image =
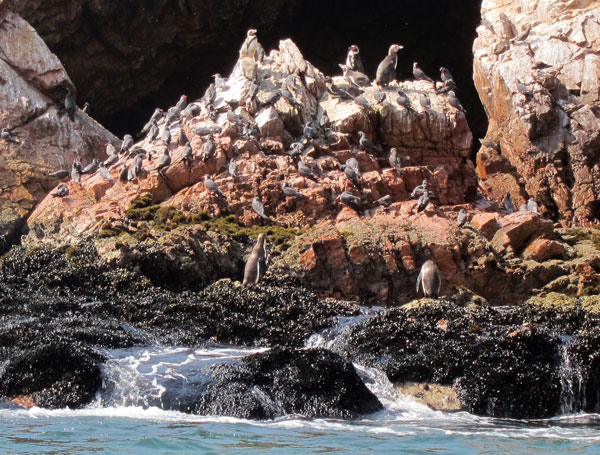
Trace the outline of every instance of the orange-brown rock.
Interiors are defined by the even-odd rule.
[[[74,123],[70,121],[64,109],[64,99],[67,87],[72,84],[61,63],[50,51],[32,27],[20,17],[0,6],[0,50],[2,54],[0,61],[0,78],[3,82],[0,88],[0,124],[11,132],[14,141],[0,140],[0,239],[18,235],[28,216],[37,204],[58,181],[45,175],[62,168],[69,170],[74,159],[78,157],[86,164],[94,157],[102,157],[104,143],[118,140],[83,112],[77,111]],[[0,250],[4,244],[0,240]]]
[[[550,234],[554,231],[552,222],[543,219],[534,213],[526,211],[520,211],[506,216],[501,219],[502,226],[495,234],[491,242],[495,249],[502,252],[509,250],[518,254],[525,245],[534,238]]]
[[[539,262],[545,261],[551,258],[563,258],[566,252],[566,249],[564,245],[554,240],[544,239],[539,238],[533,240],[526,248],[523,253],[523,256],[528,259],[532,259]]]
[[[472,217],[471,223],[476,229],[480,230],[487,239],[491,240],[500,226],[497,219],[499,214],[489,213],[479,213]]]
[[[474,77],[476,88],[489,116],[489,125],[485,144],[478,153],[477,168],[482,187],[489,196],[500,202],[506,192],[510,192],[517,207],[530,196],[536,199],[542,214],[571,223],[586,225],[600,219],[600,169],[598,163],[597,145],[600,135],[600,83],[600,6],[594,0],[525,2],[494,0],[484,0],[481,7],[482,23],[477,29],[478,36],[474,44]]]

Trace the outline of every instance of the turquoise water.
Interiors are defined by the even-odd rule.
[[[268,422],[258,422],[222,417],[198,416],[160,409],[156,404],[160,404],[165,384],[201,378],[203,368],[215,362],[232,361],[255,351],[232,348],[193,349],[152,347],[110,351],[105,352],[111,359],[104,368],[104,387],[94,403],[82,410],[0,409],[0,454],[7,454],[237,454],[243,453],[272,454],[369,454],[595,454],[600,453],[600,415],[579,415],[536,421],[524,421],[484,418],[464,413],[447,413],[434,411],[399,393],[379,370],[356,367],[368,386],[384,404],[385,410],[360,420],[351,422],[319,419],[307,419],[291,416]]]

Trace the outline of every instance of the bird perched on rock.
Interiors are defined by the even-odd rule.
[[[195,135],[201,136],[205,136],[211,134],[217,134],[221,132],[221,127],[218,125],[214,125],[210,126],[202,126],[193,128],[192,131]]]
[[[352,70],[347,66],[343,64],[339,64],[340,68],[341,68],[343,73],[343,77],[348,81],[356,86],[361,87],[366,87],[371,85],[370,79],[366,75],[361,72]]]
[[[257,29],[248,29],[246,37],[240,49],[240,57],[244,53],[250,58],[257,61],[257,57],[258,45],[259,45],[257,37]]]
[[[441,277],[437,265],[431,260],[427,260],[422,266],[417,279],[416,288],[417,295],[422,287],[423,295],[428,298],[437,298],[441,288]]]
[[[184,148],[182,154],[182,160],[186,165],[191,166],[191,163],[193,159],[193,150],[190,143],[188,141],[184,146]]]
[[[375,201],[375,204],[381,207],[389,207],[392,203],[392,199],[391,195],[386,195],[382,197]]]
[[[385,100],[387,97],[386,93],[378,90],[373,92],[373,96],[377,104],[381,105]]]
[[[339,195],[337,199],[340,199],[343,204],[351,208],[359,213],[362,211],[361,199],[348,191],[344,191]]]
[[[459,227],[461,227],[466,223],[467,219],[467,213],[466,209],[462,208],[461,208],[457,217],[457,223]]]
[[[216,89],[224,89],[228,88],[226,80],[224,79],[220,73],[216,73],[211,76],[214,80],[214,85]]]
[[[175,110],[180,114],[182,110],[183,110],[187,107],[188,103],[187,99],[187,95],[183,94],[178,101],[175,106]]]
[[[397,148],[393,147],[390,149],[390,153],[389,160],[390,166],[396,170],[397,175],[401,175],[402,173],[402,169],[401,158],[399,154],[398,153]]]
[[[408,111],[413,111],[410,100],[406,93],[402,90],[398,88],[398,97],[396,98],[396,102],[401,106],[405,108]]]
[[[119,180],[124,183],[125,183],[128,181],[129,171],[127,166],[124,162],[121,166],[119,174]]]
[[[133,168],[133,176],[137,178],[138,177],[140,176],[143,170],[143,164],[144,154],[140,153],[135,156],[135,157],[133,161],[132,170]]]
[[[356,158],[352,157],[351,157],[346,160],[345,165],[353,169],[356,174],[357,174],[360,179],[361,175],[359,164]]]
[[[83,105],[81,111],[89,115],[91,115],[91,107],[90,103],[86,101]]]
[[[362,191],[363,189],[359,179],[359,175],[358,175],[353,167],[349,166],[344,166],[344,172],[349,181],[354,185],[360,190]]]
[[[511,198],[511,196],[509,192],[507,192],[503,201],[502,205],[505,211],[509,214],[513,213],[515,212],[515,208]]]
[[[246,263],[244,271],[243,285],[256,284],[263,278],[267,270],[267,257],[265,245],[265,233],[260,233],[258,236],[257,241]]]
[[[111,181],[113,180],[111,176],[109,171],[103,162],[102,161],[99,165],[98,170],[99,174],[101,175],[103,179]]]
[[[69,193],[69,189],[67,185],[63,183],[60,183],[57,187],[57,188],[56,192],[52,194],[53,197],[57,197],[61,198],[66,197]]]
[[[125,134],[122,141],[120,151],[121,154],[127,152],[133,146],[134,142],[134,141],[133,137],[129,134]]]
[[[188,142],[189,144],[189,140],[183,128],[181,128],[179,132],[179,134],[177,144],[181,146],[185,146]]]
[[[60,169],[56,171],[48,174],[45,174],[49,177],[51,177],[61,179],[68,177],[70,173],[67,169]]]
[[[298,163],[297,168],[300,175],[306,178],[308,178],[316,182],[319,180],[317,178],[310,167],[305,163],[301,160]]]
[[[216,152],[216,144],[212,136],[208,136],[207,140],[204,143],[202,147],[203,161],[204,162],[206,162],[214,156]]]
[[[115,147],[110,142],[105,144],[105,151],[107,155],[107,156],[116,155],[117,155],[117,152]]]
[[[363,63],[359,54],[359,47],[356,45],[352,45],[348,47],[348,52],[345,64],[350,70],[359,72],[364,73],[364,67]]]
[[[439,69],[442,82],[446,83],[446,82],[451,80],[453,81],[454,79],[452,75],[448,69],[444,67],[440,67]]]
[[[76,182],[80,184],[81,182],[81,172],[82,168],[81,167],[81,163],[76,160],[72,162],[71,176],[71,180]]]
[[[466,111],[461,104],[459,100],[456,96],[454,92],[455,91],[449,91],[448,94],[448,101],[451,106],[462,112],[466,114]]]
[[[261,200],[260,196],[255,196],[253,199],[251,206],[252,206],[253,211],[265,219],[269,218],[265,215],[264,206]]]
[[[158,126],[154,121],[147,132],[146,139],[151,142],[155,140],[158,136],[160,131]]]
[[[424,190],[422,194],[420,196],[418,200],[418,202],[417,211],[420,212],[424,211],[426,209],[430,202],[430,194],[428,190]]]
[[[285,152],[288,156],[292,157],[299,156],[301,155],[304,149],[303,143],[299,142],[295,142],[290,145],[290,149]]]
[[[282,182],[282,190],[285,196],[289,198],[305,198],[308,197],[301,193],[296,190],[286,182]]]
[[[81,170],[81,174],[92,174],[96,172],[98,168],[99,163],[97,158],[94,158],[91,163],[89,163],[86,167]]]
[[[418,63],[414,62],[413,65],[413,74],[416,80],[425,80],[431,82],[432,84],[434,83],[433,79],[428,76],[419,66]]]
[[[164,146],[166,147],[163,147],[163,153],[160,158],[157,167],[154,169],[156,170],[161,174],[163,174],[165,169],[171,164],[171,158],[170,156],[168,147]]]
[[[353,96],[347,91],[334,84],[332,79],[330,76],[326,76],[325,79],[327,92],[336,98],[339,98],[343,100],[352,100]]]
[[[431,103],[429,98],[425,93],[421,93],[419,97],[419,101],[424,110],[424,111],[428,112],[431,108]]]
[[[164,112],[161,108],[156,108],[154,112],[149,120],[144,126],[140,132],[137,136],[140,137],[149,132],[152,126],[155,125]]]
[[[226,199],[226,198],[225,194],[221,191],[215,182],[210,178],[208,174],[205,174],[204,179],[204,183],[205,187],[209,193],[210,194],[215,194],[219,197]]]
[[[533,197],[530,197],[527,202],[527,210],[536,214],[537,215],[539,215],[538,209],[538,205]]]
[[[64,103],[65,109],[71,121],[75,121],[76,100],[76,96],[74,92],[71,87],[66,87],[67,93],[65,97]]]
[[[382,148],[374,144],[367,138],[366,134],[362,131],[358,131],[359,139],[359,144],[362,149],[366,151],[371,153],[378,154],[382,152]]]
[[[163,143],[163,144],[168,146],[171,140],[171,135],[170,130],[166,123],[165,124],[162,129],[162,134],[161,132],[160,138]]]
[[[424,193],[424,191],[428,190],[428,180],[424,179],[421,184],[421,185],[416,186],[411,193],[410,198],[413,199],[420,196]]]
[[[397,60],[398,60],[397,53],[399,50],[403,49],[403,46],[396,44],[392,44],[388,50],[388,54],[382,61],[379,65],[376,72],[376,76],[375,83],[381,86],[386,86],[395,79],[396,74]]]
[[[7,142],[16,143],[16,142],[12,136],[11,132],[7,129],[9,128],[3,128],[0,134],[0,138],[6,141]]]

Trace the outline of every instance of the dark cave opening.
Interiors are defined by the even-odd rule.
[[[292,38],[306,58],[326,74],[340,74],[338,63],[344,62],[347,48],[351,43],[359,46],[367,74],[373,78],[377,66],[392,43],[402,44],[404,48],[399,54],[397,79],[412,79],[412,62],[418,62],[423,70],[432,77],[439,80],[439,67],[444,66],[450,70],[458,86],[457,94],[466,110],[469,124],[474,136],[474,150],[478,139],[484,136],[487,128],[487,118],[474,87],[472,72],[473,63],[472,46],[480,19],[481,0],[425,0],[418,2],[403,0],[330,0],[326,2],[318,0],[283,0],[271,3],[259,0],[246,0],[240,8],[244,8],[243,15],[226,29],[210,25],[210,18],[194,17],[199,30],[189,30],[189,34],[198,34],[197,44],[186,46],[174,39],[172,44],[178,47],[179,56],[156,60],[161,65],[170,65],[174,68],[158,89],[131,102],[124,101],[123,105],[106,105],[101,98],[103,93],[87,92],[82,73],[69,69],[69,58],[64,63],[80,91],[80,105],[86,100],[101,107],[92,114],[110,130],[119,136],[139,131],[156,107],[166,108],[173,105],[182,94],[187,94],[190,100],[201,97],[215,72],[229,74],[238,56],[238,50],[248,28],[257,27],[259,39],[267,51],[277,47],[280,39]],[[165,10],[156,7],[149,13],[156,14],[155,33],[161,34],[161,27],[173,27],[173,17],[166,18]],[[132,68],[132,83],[144,83],[144,75]],[[213,42],[204,38],[202,26],[211,28]],[[61,58],[61,45],[54,49]],[[267,9],[272,14],[267,20]],[[219,15],[218,6],[212,5]]]

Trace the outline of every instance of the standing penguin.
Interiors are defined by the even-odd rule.
[[[375,83],[381,86],[386,86],[395,79],[397,62],[398,61],[397,52],[403,48],[403,46],[395,44],[392,44],[389,49],[388,54],[382,61],[379,65],[376,72],[376,76]]]
[[[258,236],[257,241],[246,263],[244,271],[243,285],[256,284],[259,282],[266,273],[267,269],[267,264],[265,246],[265,233],[260,233]]]
[[[359,54],[359,47],[356,45],[352,45],[348,47],[348,52],[345,65],[350,68],[350,70],[359,72],[364,73],[364,66],[362,62],[361,58]]]
[[[259,44],[257,37],[257,29],[249,29],[245,40],[242,45],[240,51],[240,57],[242,52],[245,52],[248,56],[254,60],[257,60],[257,53]]]
[[[423,265],[417,278],[416,289],[417,295],[419,292],[419,288],[422,288],[424,296],[428,298],[437,298],[441,288],[441,277],[437,265],[431,260],[427,260]]]

